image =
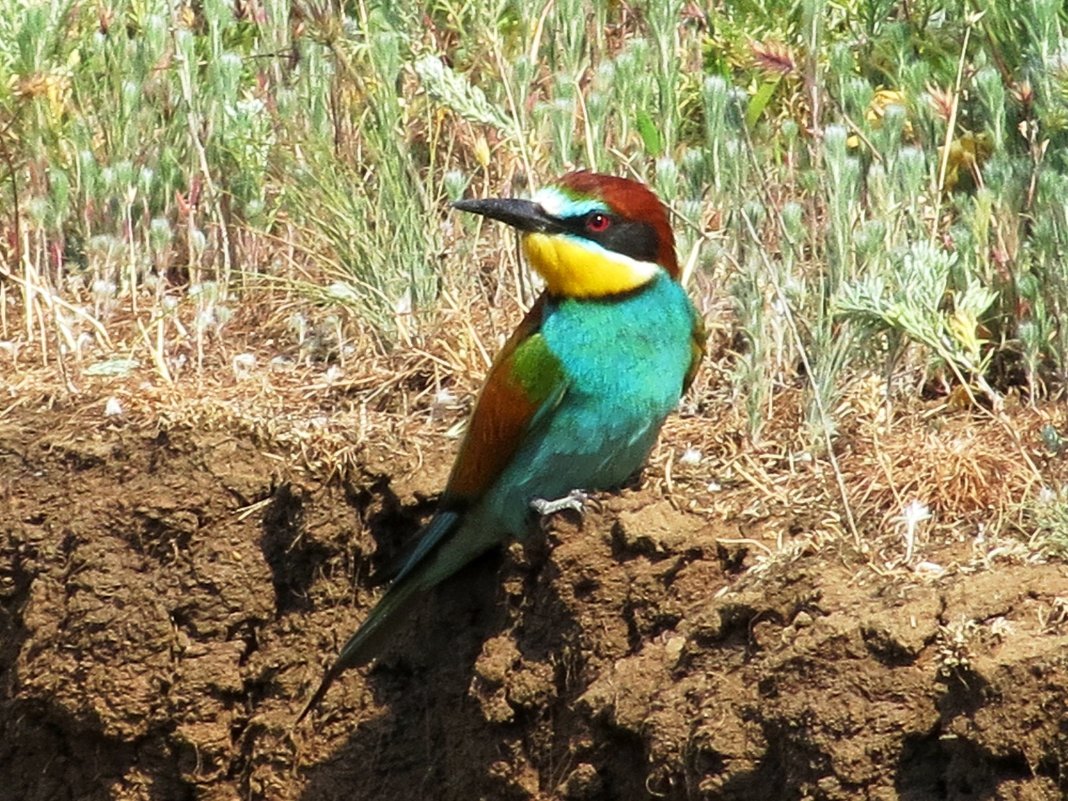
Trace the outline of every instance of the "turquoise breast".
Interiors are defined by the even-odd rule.
[[[638,470],[652,449],[664,419],[678,404],[690,359],[695,312],[683,288],[664,273],[640,290],[623,298],[603,299],[564,299],[548,306],[540,330],[550,350],[558,357],[568,378],[568,387],[557,409],[544,416],[484,500],[482,525],[498,525],[512,535],[522,535],[530,521],[529,501],[535,497],[552,499],[564,496],[573,489],[598,490],[617,486]]]

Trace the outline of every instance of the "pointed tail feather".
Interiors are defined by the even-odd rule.
[[[358,629],[345,644],[334,663],[325,673],[318,687],[295,721],[298,725],[322,700],[333,683],[346,669],[366,663],[376,656],[392,632],[396,622],[404,618],[412,603],[424,592],[434,586],[464,564],[466,559],[454,565],[452,560],[447,560],[447,569],[429,569],[430,556],[459,523],[461,515],[453,510],[437,514],[427,525],[416,547],[389,588]]]
[[[346,643],[336,660],[325,673],[318,687],[296,720],[298,724],[320,703],[336,679],[347,669],[369,662],[379,651],[393,629],[393,625],[422,593],[425,589],[412,581],[402,581],[392,585],[357,631]]]

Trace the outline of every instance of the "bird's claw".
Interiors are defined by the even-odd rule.
[[[585,505],[590,496],[582,489],[574,489],[569,492],[567,496],[553,500],[548,500],[540,498],[535,498],[530,501],[530,506],[538,515],[542,517],[566,510],[571,510],[583,515]]]

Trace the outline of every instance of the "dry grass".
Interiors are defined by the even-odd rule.
[[[248,433],[287,470],[304,470],[323,480],[357,480],[368,472],[413,473],[431,460],[439,471],[446,469],[490,359],[522,312],[503,267],[491,295],[474,280],[463,298],[447,293],[433,318],[403,321],[404,343],[390,348],[354,315],[313,303],[302,293],[267,287],[252,288],[236,301],[226,326],[198,340],[192,332],[197,308],[181,306],[166,320],[147,321],[130,310],[113,309],[104,323],[62,317],[71,330],[50,340],[48,313],[55,327],[63,307],[39,304],[28,322],[9,299],[0,362],[0,388],[8,399],[0,411],[0,427],[41,404],[67,404],[76,433],[123,425],[148,430],[182,427]],[[1018,521],[1023,503],[1041,488],[1068,480],[1068,468],[1042,451],[1040,430],[1049,424],[1063,431],[1068,414],[1059,403],[1037,408],[1010,405],[999,417],[916,399],[888,410],[879,380],[859,379],[843,397],[839,418],[848,421],[835,440],[838,463],[867,556],[873,565],[912,568],[923,560],[923,543],[1004,534]],[[732,393],[731,317],[728,307],[702,292],[701,302],[712,331],[709,357],[679,415],[670,418],[646,476],[646,485],[692,512],[737,526],[739,538],[759,542],[769,553],[782,552],[800,541],[848,543],[841,498],[827,457],[806,449],[803,425],[804,392],[800,385],[780,388],[769,401],[766,429],[759,444],[748,438],[745,406]],[[119,376],[92,375],[95,366],[117,357],[135,360],[138,366]],[[507,264],[510,241],[495,244],[493,264]],[[63,344],[63,369],[57,369],[55,342]],[[300,333],[292,328],[295,314],[307,323]]]
[[[1040,428],[1065,415],[1057,404],[1041,411],[1023,407],[1004,417],[1005,425],[968,411],[951,412],[931,418],[921,413],[903,418],[893,428],[877,420],[863,421],[861,434],[847,460],[848,469],[856,475],[854,503],[867,516],[907,505],[913,498],[923,502],[936,520],[1002,528],[1016,506],[1043,478],[1034,470],[1034,462],[1041,457]],[[884,512],[883,523],[889,525],[894,517]]]
[[[247,433],[296,467],[327,479],[359,476],[371,448],[380,453],[400,454],[445,448],[459,431],[493,352],[499,347],[505,316],[519,317],[517,304],[503,296],[499,313],[470,315],[471,303],[486,308],[484,299],[444,299],[434,316],[416,326],[413,318],[397,321],[407,343],[389,347],[375,330],[338,305],[319,305],[291,286],[278,282],[249,290],[228,302],[229,316],[222,328],[197,332],[198,307],[187,302],[164,317],[138,314],[128,307],[111,308],[103,320],[86,315],[86,324],[66,316],[58,320],[53,308],[8,302],[0,339],[0,387],[9,402],[0,408],[0,426],[14,418],[21,408],[63,403],[83,431],[106,426],[136,425],[150,430],[175,426]],[[62,326],[61,348],[49,331]],[[100,375],[100,370],[116,369],[119,375]],[[107,336],[85,336],[99,329]]]
[[[981,410],[955,408],[941,400],[915,399],[892,408],[886,404],[883,381],[872,376],[852,382],[835,417],[847,421],[835,440],[838,463],[862,540],[861,549],[875,569],[927,569],[923,545],[963,541],[977,546],[962,550],[961,563],[983,560],[983,553],[998,549],[1021,528],[1026,510],[1044,487],[1059,487],[1068,481],[1068,463],[1045,448],[1041,432],[1048,427],[1063,431],[1068,421],[1068,412],[1063,403],[1050,402],[1036,407],[1011,402],[996,416]],[[670,419],[654,461],[654,480],[684,508],[736,525],[741,538],[769,540],[781,551],[797,537],[843,545],[850,539],[829,460],[806,449],[802,428],[804,395],[800,388],[782,388],[776,395],[763,440],[757,445],[746,437],[745,412],[729,390],[730,353],[724,351],[704,370],[695,390],[700,412]]]

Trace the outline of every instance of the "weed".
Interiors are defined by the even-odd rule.
[[[374,328],[378,347],[419,343],[443,308],[475,298],[530,300],[529,282],[508,239],[446,216],[445,202],[463,194],[525,193],[546,177],[577,166],[625,174],[649,181],[672,208],[684,276],[703,308],[729,308],[720,324],[734,330],[733,393],[743,398],[749,436],[758,443],[791,389],[802,386],[804,449],[833,458],[843,426],[841,401],[874,363],[883,367],[888,402],[925,391],[995,410],[1017,392],[1034,404],[1068,384],[1068,9],[1053,0],[989,6],[979,15],[963,0],[933,0],[921,9],[893,0],[756,0],[742,4],[614,3],[421,2],[338,4],[321,0],[177,4],[153,0],[103,0],[95,4],[0,1],[0,335],[27,341],[48,365],[110,358],[115,347],[144,349],[161,378],[177,381],[187,353],[201,365],[206,341],[225,343],[235,295],[267,285],[320,304],[330,324],[286,328],[301,356],[344,359],[352,318]],[[108,330],[133,322],[136,345]],[[22,330],[14,331],[7,314],[17,297]]]
[[[1024,508],[1024,516],[1027,523],[1027,529],[1031,532],[1030,545],[1036,552],[1061,559],[1068,559],[1068,487],[1053,489],[1044,486]]]

